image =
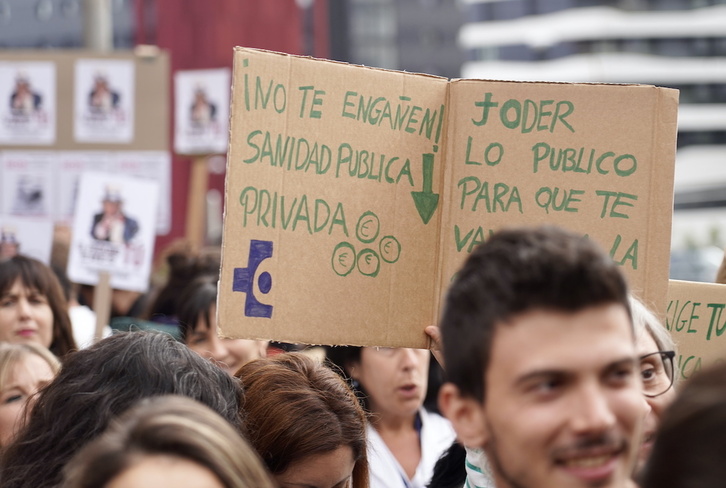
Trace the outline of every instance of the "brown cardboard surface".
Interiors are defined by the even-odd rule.
[[[169,55],[164,51],[155,51],[152,56],[137,57],[133,52],[121,52],[99,53],[81,50],[0,50],[0,61],[50,61],[56,66],[57,100],[56,143],[48,146],[25,146],[21,145],[3,146],[3,149],[21,150],[25,149],[38,150],[144,150],[167,150],[169,145]],[[135,103],[134,136],[130,144],[113,143],[82,143],[74,140],[74,72],[75,62],[80,59],[134,59],[135,69]]]
[[[451,83],[447,140],[445,197],[443,201],[441,288],[442,292],[471,249],[496,229],[507,226],[544,223],[556,224],[587,235],[596,240],[623,268],[635,293],[658,310],[663,310],[666,296],[669,264],[676,126],[677,91],[652,86],[498,82],[459,80]]]
[[[425,326],[437,322],[440,298],[448,282],[475,240],[504,225],[552,222],[591,235],[622,262],[636,288],[649,304],[664,305],[667,285],[676,125],[677,91],[646,86],[585,85],[449,80],[434,77],[381,70],[237,47],[235,57],[219,313],[220,326],[225,335],[307,343],[426,347]],[[585,163],[592,148],[596,155],[589,173],[552,171],[543,160],[536,174],[533,170],[532,147],[539,142],[553,148],[585,148]],[[482,108],[476,105],[488,94],[503,107],[508,100],[518,100],[525,127],[506,128],[495,110],[486,124],[473,124],[482,118]],[[563,211],[537,207],[535,195],[544,186],[577,193]],[[467,196],[462,204],[462,185],[479,185],[477,208]],[[508,103],[509,114],[516,119],[515,101]],[[511,201],[515,186],[522,204]],[[612,162],[621,155],[631,155],[619,159],[617,176]],[[595,161],[604,156],[600,175]],[[564,192],[555,197],[559,207]],[[610,199],[602,217],[604,199]],[[539,118],[532,119],[535,104]]]
[[[448,80],[366,68],[239,48],[235,53],[231,132],[227,174],[225,220],[219,314],[220,324],[225,334],[281,340],[290,342],[407,345],[426,346],[421,324],[433,324],[438,242],[438,218],[423,224],[410,192],[422,190],[422,154],[433,154],[443,133],[443,111]],[[251,293],[232,291],[235,270],[249,269],[251,240],[273,243],[272,253],[239,287],[252,287],[256,300],[273,306],[271,318],[244,316]],[[272,280],[268,294],[259,289],[258,277],[267,272]],[[432,167],[432,188],[440,186],[441,161]],[[288,144],[286,157],[274,160]]]
[[[678,353],[675,359],[678,378],[687,379],[700,369],[714,363],[726,360],[726,313],[726,285],[670,280],[669,285],[665,324],[677,345]]]

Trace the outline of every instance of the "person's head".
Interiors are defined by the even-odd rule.
[[[123,205],[123,197],[120,188],[112,184],[110,184],[105,187],[102,199],[103,211],[105,215],[115,215],[120,213]]]
[[[28,409],[32,407],[32,400],[37,391],[49,383],[53,379],[60,369],[60,364],[57,358],[45,348],[35,343],[0,343],[0,450],[8,445],[15,437],[18,431],[24,426]]]
[[[189,397],[205,404],[235,425],[239,424],[241,389],[239,383],[218,367],[200,357],[165,333],[138,332],[115,334],[89,347],[69,355],[56,379],[39,393],[25,428],[7,450],[0,466],[4,487],[19,486],[46,487],[60,483],[61,469],[77,450],[102,432],[112,418],[120,414],[140,399],[167,394],[175,394]]]
[[[201,486],[212,488],[274,488],[273,484],[259,457],[239,433],[230,424],[211,409],[196,401],[180,396],[162,396],[140,401],[112,422],[106,431],[76,454],[66,467],[62,488],[141,488],[145,487],[194,488]]]
[[[19,253],[20,244],[17,239],[15,229],[7,227],[3,227],[0,231],[0,259],[11,258]]]
[[[219,365],[230,374],[234,374],[242,365],[251,360],[266,356],[267,341],[221,338],[218,334],[216,320],[217,276],[200,276],[189,284],[179,296],[178,319],[182,339],[190,349]]]
[[[0,341],[15,343],[35,342],[49,349],[57,356],[62,358],[70,351],[76,349],[66,300],[57,277],[50,268],[38,260],[22,255],[18,255],[0,262]]]
[[[663,415],[649,459],[645,466],[639,485],[643,488],[721,488],[726,478],[726,465],[723,461],[723,454],[726,450],[726,362],[705,368],[688,380]]]
[[[30,81],[28,76],[24,73],[18,73],[15,79],[15,87],[18,93],[30,93]]]
[[[219,276],[221,261],[220,253],[218,248],[196,251],[192,245],[187,240],[180,240],[174,242],[163,251],[165,265],[161,266],[164,270],[164,277],[158,285],[158,289],[145,312],[145,318],[154,321],[167,321],[178,322],[177,313],[178,315],[179,298],[183,290],[195,279],[201,276]]]
[[[248,362],[236,373],[245,391],[242,407],[245,417],[244,429],[251,444],[259,454],[281,488],[312,486],[319,488],[366,488],[368,484],[368,464],[366,450],[366,418],[353,393],[333,370],[300,353],[287,353]]]
[[[350,377],[352,383],[360,392],[360,397],[366,410],[371,413],[371,420],[375,423],[379,417],[398,418],[413,418],[421,407],[426,396],[430,355],[429,350],[399,348],[343,346],[328,348],[328,357]]]
[[[464,445],[484,448],[493,468],[498,488],[517,487],[540,487],[622,486],[630,476],[639,438],[640,425],[646,410],[637,364],[626,281],[612,260],[590,239],[550,226],[502,230],[474,250],[454,279],[448,293],[441,322],[444,355],[449,382],[441,388],[440,405]]]
[[[665,409],[669,406],[676,396],[676,391],[673,386],[676,381],[673,360],[676,354],[675,344],[669,333],[655,315],[637,298],[631,296],[631,307],[636,340],[636,351],[640,361],[640,369],[645,399],[650,407],[650,411],[645,420],[643,430],[643,437],[638,462],[638,470],[642,468],[650,452],[659,423]]]

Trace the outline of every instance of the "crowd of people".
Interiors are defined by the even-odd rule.
[[[78,325],[71,320],[70,308],[84,302],[90,290],[68,285],[61,270],[22,255],[0,260],[0,486],[47,488],[205,487],[224,488],[418,488],[717,487],[726,474],[717,459],[726,435],[726,365],[710,368],[679,386],[674,365],[676,345],[655,314],[631,294],[620,268],[590,239],[550,226],[500,230],[472,252],[450,285],[439,324],[421,328],[431,338],[432,350],[339,346],[313,349],[297,345],[219,337],[216,317],[219,255],[178,248],[168,254],[166,279],[147,295],[119,298],[116,313],[139,325],[91,343],[76,343]],[[431,381],[432,357],[445,371],[444,382]]]

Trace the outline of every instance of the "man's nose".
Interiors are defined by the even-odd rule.
[[[577,396],[575,408],[571,412],[571,424],[575,433],[592,433],[605,431],[613,427],[616,423],[616,417],[607,394],[598,386],[593,385],[582,389]]]

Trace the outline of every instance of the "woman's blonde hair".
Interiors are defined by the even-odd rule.
[[[642,334],[647,332],[653,339],[659,351],[667,351],[672,350],[677,352],[675,343],[670,334],[653,312],[647,308],[643,302],[635,296],[630,295],[630,303],[636,339]]]
[[[208,407],[187,397],[168,395],[144,399],[114,421],[102,435],[82,449],[69,463],[64,470],[63,488],[101,488],[145,457],[152,455],[166,455],[188,460],[206,468],[213,473],[226,488],[271,488],[275,487],[261,460],[235,428],[227,421]]]
[[[60,370],[60,363],[56,356],[43,346],[35,343],[0,343],[0,390],[5,389],[7,383],[12,375],[13,369],[18,362],[30,355],[34,355],[38,356],[47,362],[55,376]]]

